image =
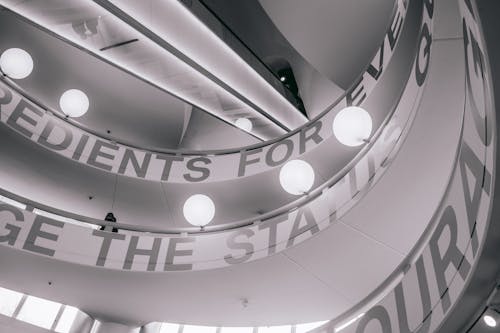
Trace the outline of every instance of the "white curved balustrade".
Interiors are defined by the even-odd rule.
[[[474,270],[474,263],[478,259],[488,227],[494,191],[493,186],[494,182],[497,132],[494,126],[496,115],[493,107],[491,82],[485,46],[475,5],[466,0],[459,0],[460,10],[463,21],[463,36],[466,72],[466,101],[462,136],[454,172],[440,206],[424,234],[397,271],[380,288],[381,293],[372,295],[354,309],[312,332],[338,332],[341,327],[343,332],[371,332],[375,326],[382,332],[436,332],[460,296]],[[434,4],[426,0],[429,16],[433,13]]]
[[[411,118],[413,114],[410,109],[412,104],[411,99],[413,97],[408,97],[408,103],[398,111],[398,118],[395,123],[389,122],[389,118],[393,116],[393,112],[383,120],[383,129],[379,129],[372,137],[373,143],[378,140],[383,141],[375,145],[369,144],[361,150],[343,150],[340,155],[336,155],[334,144],[342,146],[332,136],[331,126],[321,125],[322,118],[320,117],[317,121],[312,123],[311,128],[315,129],[320,128],[329,133],[330,138],[319,145],[311,151],[306,151],[302,157],[313,162],[313,168],[317,170],[317,183],[315,192],[308,197],[301,197],[295,201],[286,197],[279,202],[278,209],[264,205],[264,211],[269,212],[263,215],[247,214],[248,218],[240,218],[238,221],[236,218],[223,220],[216,218],[217,225],[209,226],[204,231],[213,231],[240,226],[244,226],[262,220],[268,220],[279,215],[288,215],[288,210],[311,201],[319,192],[340,179],[352,169],[353,169],[349,177],[355,176],[360,178],[355,180],[350,180],[350,182],[355,182],[358,188],[354,189],[352,195],[365,185],[367,181],[366,174],[370,175],[372,171],[366,164],[373,162],[360,158],[369,150],[374,149],[372,154],[377,156],[375,163],[382,161],[388,162],[386,154],[391,150],[389,146],[396,143],[395,139],[398,137],[398,128],[404,128],[408,125],[404,122]],[[378,92],[372,88],[373,96],[369,96],[368,92],[364,104],[368,103],[367,106],[373,105],[373,111],[384,114],[389,110],[393,110],[393,99],[399,98],[401,87],[397,85],[387,83],[394,79],[394,82],[402,80],[410,70],[407,66],[411,64],[411,58],[407,54],[411,49],[410,45],[414,45],[414,41],[406,35],[406,40],[402,41],[403,44],[399,53],[398,58],[408,58],[407,60],[398,62],[398,66],[394,68],[390,66],[383,71],[379,78]],[[38,200],[39,195],[30,190],[29,197],[24,194],[30,201],[33,206],[41,208],[43,210],[49,210],[49,206],[59,208],[59,211],[66,210],[68,195],[64,195],[64,206],[56,204],[57,196],[54,196],[55,199],[50,202]],[[28,177],[22,176],[19,168],[13,172],[20,175],[14,177],[10,173],[9,179],[4,182],[4,187],[8,191],[23,196],[25,185],[19,184],[18,180],[22,180]],[[185,228],[172,228],[169,226],[164,226],[163,218],[161,221],[144,221],[151,226],[141,227],[137,230],[159,232],[171,232],[194,231],[193,229]],[[387,40],[380,46],[388,49],[383,52],[379,50],[379,54],[375,56],[376,62],[379,66],[381,62],[386,65],[387,54],[390,50],[389,44]],[[118,210],[118,216],[123,216],[120,221],[124,228],[129,229],[133,229],[136,222],[132,219],[125,217]],[[241,201],[250,202],[254,202],[257,210],[263,207],[258,207],[262,200],[250,197],[242,192]],[[268,144],[272,150],[279,153],[280,149],[272,148],[277,146],[288,147],[288,137],[273,144]],[[276,177],[272,174],[262,182],[265,186],[270,186],[274,184],[268,182],[269,179],[278,179],[277,172],[279,165],[272,167],[272,172],[276,173]],[[236,178],[230,183],[224,185],[229,188],[236,186],[245,186],[238,183],[239,178]],[[34,140],[48,143],[48,140],[34,134],[29,137]],[[309,129],[305,128],[306,134],[299,131],[290,137],[299,138],[308,134]],[[175,213],[175,207],[182,206],[182,203],[178,204],[173,197],[169,199]],[[367,71],[363,80],[369,83],[372,76]],[[327,154],[334,154],[337,158],[328,159],[324,159]],[[220,207],[229,205],[223,201],[215,202]],[[78,214],[85,215],[79,212],[75,215],[69,214],[65,214],[72,218],[78,218]],[[389,89],[391,92],[391,99],[383,95]],[[68,189],[72,189],[75,185],[70,181],[67,185]],[[331,110],[324,114],[329,114],[332,118],[334,112]],[[6,113],[9,113],[12,108],[6,106]],[[95,218],[102,214],[89,214]],[[24,120],[19,118],[18,122],[22,124]],[[385,132],[391,131],[391,135],[383,134]],[[263,154],[262,163],[267,160]],[[339,185],[339,188],[345,188],[347,184],[342,185],[344,186]],[[5,95],[4,101],[8,100],[7,94]],[[91,203],[82,203],[84,207]],[[345,165],[349,160],[353,161],[349,164]],[[89,219],[95,223],[100,221]],[[226,155],[216,155],[223,158]],[[155,184],[150,185],[146,183],[143,185],[154,186]],[[78,208],[83,206],[81,204],[77,204]],[[14,100],[19,101],[15,98],[11,101],[15,104]],[[250,158],[257,158],[255,154]],[[100,206],[106,202],[99,202]],[[358,83],[353,89],[360,86]],[[105,159],[98,160],[102,163]],[[380,54],[386,54],[383,58]],[[405,106],[408,110],[402,110]],[[382,148],[383,145],[387,145],[387,147]],[[251,181],[255,183],[256,178]],[[46,199],[44,194],[42,200]],[[261,174],[254,174],[255,177]],[[40,127],[44,127],[41,122]],[[117,200],[117,205],[121,202]],[[36,205],[41,202],[41,206]],[[385,102],[380,103],[381,99]],[[331,128],[324,129],[326,126]],[[151,207],[150,202],[147,206]],[[221,168],[222,172],[225,168]],[[383,167],[380,171],[384,171]],[[243,178],[247,178],[246,174]],[[289,225],[287,228],[291,230]],[[383,104],[378,106],[376,104]],[[251,192],[250,190],[245,192]],[[160,222],[162,226],[159,226]]]
[[[315,119],[286,135],[266,143],[242,148],[238,150],[195,152],[162,151],[158,152],[135,148],[133,145],[122,144],[115,138],[109,139],[103,134],[97,135],[90,130],[74,125],[66,119],[57,116],[57,112],[46,112],[45,108],[29,103],[35,100],[19,86],[6,80],[7,86],[3,85],[1,102],[5,111],[1,119],[3,123],[31,140],[56,153],[83,164],[103,171],[130,177],[167,183],[204,183],[229,180],[247,177],[269,171],[283,165],[286,161],[299,158],[316,149],[326,145],[343,161],[352,159],[357,153],[359,149],[345,150],[342,144],[335,139],[331,126],[337,113],[348,105],[364,106],[378,83],[382,81],[393,55],[399,44],[402,28],[394,32],[390,26],[383,41],[368,68],[342,98]],[[404,22],[407,10],[402,0],[397,0],[395,7],[394,20]],[[4,5],[40,23],[37,19],[23,12],[29,10],[29,6],[22,9],[9,5],[7,1]],[[376,120],[379,125],[388,110],[377,110]],[[343,167],[340,163],[329,167],[339,169]],[[25,120],[31,124],[26,126]]]
[[[417,110],[431,60],[433,35],[434,1],[422,2],[424,14],[416,59],[409,79],[393,117],[367,153],[359,161],[358,167],[327,187],[309,202],[286,216],[288,230],[277,229],[281,217],[233,231],[229,235],[224,232],[174,237],[128,233],[111,233],[92,230],[44,218],[10,205],[2,205],[0,230],[1,244],[18,250],[81,264],[121,270],[154,271],[168,271],[210,269],[252,261],[291,247],[331,225],[331,221],[349,210],[379,179],[383,173],[377,171],[385,169],[403,141],[413,113]],[[413,249],[383,284],[350,310],[332,320],[313,332],[368,332],[376,326],[383,332],[422,332],[435,331],[458,298],[472,271],[481,248],[488,225],[493,193],[494,165],[497,133],[493,125],[495,116],[491,101],[491,85],[478,17],[468,1],[460,0],[460,8],[463,21],[465,60],[465,104],[462,130],[455,163],[445,194],[428,226]],[[361,169],[365,179],[352,189],[351,181]]]
[[[378,180],[389,165],[388,161],[396,154],[415,113],[423,90],[429,62],[422,67],[418,56],[413,63],[411,74],[394,113],[369,146],[367,153],[359,157],[355,165],[346,167],[347,171],[338,178],[334,178],[322,188],[311,193],[308,201],[297,209],[262,220],[257,220],[253,224],[233,230],[224,230],[217,232],[186,235],[144,235],[140,233],[112,234],[103,231],[84,229],[78,226],[65,224],[58,221],[51,221],[31,213],[3,206],[4,212],[14,225],[22,223],[23,233],[32,234],[27,230],[29,222],[33,231],[32,236],[16,236],[11,245],[26,249],[24,245],[33,242],[38,230],[45,224],[49,224],[56,228],[59,240],[55,245],[59,248],[47,251],[55,258],[72,261],[71,254],[64,249],[64,244],[71,244],[73,253],[87,253],[79,258],[79,264],[129,270],[165,271],[178,270],[201,270],[233,265],[266,257],[296,245],[326,228],[348,211]],[[136,256],[138,243],[147,244],[152,247],[151,257]],[[427,34],[432,27],[432,17],[422,22],[422,31]],[[430,41],[420,44],[417,54],[424,50],[430,51]]]

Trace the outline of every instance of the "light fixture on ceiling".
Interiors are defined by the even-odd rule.
[[[63,113],[69,117],[80,117],[84,115],[88,111],[89,107],[89,100],[87,96],[83,91],[76,89],[71,89],[64,92],[61,96],[59,102],[60,107]]]
[[[497,325],[497,321],[490,315],[485,315],[483,318],[483,320],[488,327],[496,327]]]
[[[365,110],[359,107],[354,106],[350,106],[343,109],[336,115],[332,125],[334,134],[338,141],[347,146],[353,147],[361,145],[369,140],[372,129],[372,120],[370,114]]]
[[[280,183],[284,190],[289,193],[295,195],[299,195],[307,193],[311,188],[314,182],[315,176],[314,171],[310,164],[304,161],[300,160],[291,160],[284,164],[280,171],[279,177]]]
[[[3,72],[9,77],[13,79],[24,79],[30,75],[34,67],[33,60],[30,54],[24,50],[19,48],[10,48],[3,52],[0,58],[0,67]]]
[[[235,121],[235,125],[239,128],[247,132],[249,132],[252,130],[253,126],[252,121],[247,118],[239,118]]]
[[[214,217],[215,213],[215,206],[213,201],[208,196],[201,194],[196,194],[189,197],[185,202],[183,208],[183,213],[186,220],[192,225],[200,227],[204,227],[206,225],[211,222]]]

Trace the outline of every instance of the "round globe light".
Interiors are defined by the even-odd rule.
[[[61,96],[59,102],[60,107],[63,113],[70,117],[79,117],[84,115],[88,111],[89,107],[89,100],[87,96],[83,91],[76,89],[71,89],[64,92]]]
[[[497,326],[497,322],[496,321],[493,317],[489,315],[485,315],[483,318],[484,321],[487,326],[491,327],[495,327]]]
[[[183,213],[186,220],[191,224],[195,226],[202,227],[206,225],[211,222],[214,217],[215,213],[215,206],[212,200],[208,196],[201,194],[195,194],[188,198],[185,202],[183,208]]]
[[[370,114],[360,107],[351,106],[343,109],[336,115],[333,124],[333,132],[338,141],[347,146],[351,146],[352,147],[362,145],[369,137],[372,130],[372,120]]]
[[[315,176],[314,171],[310,164],[304,161],[300,160],[291,160],[284,164],[280,171],[279,177],[280,183],[284,190],[289,193],[295,195],[300,195],[306,193],[310,190],[314,182]]]
[[[3,52],[0,58],[0,67],[3,72],[9,77],[13,79],[24,79],[30,75],[34,67],[33,60],[30,54],[24,50],[19,48],[10,48]]]
[[[249,132],[252,130],[253,126],[252,121],[247,118],[239,118],[235,121],[235,125],[239,128],[245,131]]]

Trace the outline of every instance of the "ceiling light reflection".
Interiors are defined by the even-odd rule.
[[[251,132],[253,125],[251,121],[247,118],[239,118],[235,121],[235,125],[239,128],[247,132]]]

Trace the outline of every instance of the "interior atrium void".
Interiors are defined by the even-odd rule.
[[[495,114],[500,101],[500,1],[491,0],[0,0],[0,333],[397,333],[460,332],[483,333],[500,332],[500,205],[496,173],[500,118]]]

